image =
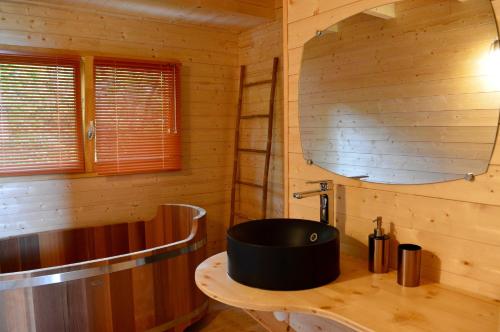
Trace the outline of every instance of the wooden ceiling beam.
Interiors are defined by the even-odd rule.
[[[47,6],[86,10],[157,19],[173,22],[181,21],[192,24],[204,24],[218,26],[226,26],[246,28],[275,20],[275,0],[153,0],[12,0],[17,2],[43,5]]]
[[[321,32],[326,33],[337,33],[339,31],[338,24],[334,24],[336,25],[333,25]]]
[[[384,19],[392,19],[396,17],[395,6],[395,4],[389,4],[382,6],[378,7],[368,10],[364,11],[365,14],[373,16]]]
[[[246,15],[268,20],[274,20],[275,16],[274,1],[268,1],[270,0],[262,1],[236,0],[223,1],[217,0],[207,0],[187,1],[183,0],[182,3],[188,2],[192,2],[196,3],[199,7],[204,8],[210,10],[226,12],[230,13],[234,13],[242,15]]]

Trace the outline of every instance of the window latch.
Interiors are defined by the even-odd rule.
[[[95,128],[94,121],[90,121],[87,130],[87,138],[88,140],[92,140],[95,136]]]

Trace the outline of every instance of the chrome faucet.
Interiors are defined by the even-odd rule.
[[[330,180],[321,180],[317,181],[309,181],[305,183],[310,184],[320,184],[320,190],[313,190],[293,193],[293,197],[296,199],[301,199],[314,196],[320,196],[320,222],[327,224],[329,224],[330,218],[330,214],[332,210],[329,205],[332,203],[330,199],[333,195],[333,182]]]

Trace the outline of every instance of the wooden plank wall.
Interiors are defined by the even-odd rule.
[[[252,82],[271,79],[273,61],[273,57],[279,57],[280,61],[277,85],[273,131],[272,152],[269,175],[269,187],[267,211],[267,217],[283,217],[283,93],[282,56],[283,52],[282,37],[282,8],[280,2],[275,10],[277,18],[274,22],[262,25],[241,33],[238,40],[239,48],[239,63],[247,66],[247,82]],[[242,120],[241,142],[243,148],[265,149],[267,133],[267,119]],[[266,84],[247,88],[244,94],[243,114],[268,114],[268,107],[270,84]],[[239,197],[239,211],[246,216],[256,218],[261,218],[262,191],[258,188],[240,186]],[[262,183],[265,156],[254,154],[242,154],[240,171],[241,177],[244,181],[255,183]]]
[[[87,226],[152,219],[158,205],[169,202],[194,204],[205,208],[208,213],[209,253],[218,252],[224,248],[225,236],[225,225],[228,220],[233,138],[238,64],[238,33],[220,29],[168,24],[146,18],[106,15],[97,13],[3,1],[0,6],[0,48],[18,46],[77,51],[77,53],[152,59],[176,59],[182,61],[182,92],[183,170],[178,172],[106,177],[73,176],[46,176],[7,178],[0,178],[0,236],[40,231],[58,228]]]
[[[384,217],[385,226],[399,242],[411,242],[420,244],[424,247],[423,272],[426,277],[451,286],[500,299],[500,207],[500,143],[496,146],[488,173],[477,177],[473,183],[462,180],[428,185],[387,185],[371,184],[345,178],[306,164],[302,156],[298,131],[298,77],[303,46],[305,42],[314,36],[317,30],[322,30],[343,19],[364,10],[393,2],[389,0],[296,0],[284,2],[284,19],[286,23],[285,40],[286,59],[285,110],[285,211],[290,217],[319,218],[318,198],[298,200],[292,198],[292,192],[314,188],[306,185],[304,181],[328,178],[336,182],[336,220],[342,234],[342,249],[349,253],[366,256],[367,235],[374,229],[371,220],[380,215]],[[500,0],[493,0],[493,6],[500,13]],[[393,267],[395,250],[395,242],[392,248]]]
[[[369,182],[416,184],[463,178],[466,173],[481,174],[486,172],[495,142],[499,115],[500,84],[492,77],[491,69],[485,67],[491,44],[498,36],[495,19],[489,0],[480,0],[460,2],[456,0],[440,1],[415,0],[398,2],[393,6],[395,18],[385,19],[361,13],[335,24],[338,32],[327,32],[307,43],[302,61],[299,102],[302,145],[307,158],[319,165],[336,173],[348,176],[369,175]]]

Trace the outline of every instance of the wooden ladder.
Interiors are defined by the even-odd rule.
[[[273,128],[274,106],[276,87],[279,58],[275,57],[273,60],[272,79],[268,80],[263,80],[249,83],[245,83],[246,70],[246,66],[242,65],[240,69],[240,74],[239,95],[237,107],[234,153],[233,176],[232,181],[231,200],[230,227],[234,225],[236,216],[238,217],[249,220],[250,218],[236,211],[236,192],[239,185],[247,186],[257,188],[262,190],[262,218],[266,218],[267,203],[268,180],[272,141]],[[240,126],[242,120],[260,119],[258,118],[268,118],[267,127],[267,141],[266,148],[262,150],[256,149],[250,149],[240,148]],[[242,115],[243,99],[244,89],[264,84],[271,84],[268,114]],[[253,183],[242,181],[239,176],[239,172],[240,156],[242,153],[265,154],[265,159],[263,179],[263,183]]]

